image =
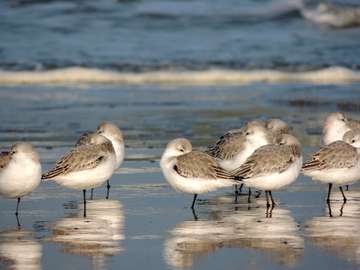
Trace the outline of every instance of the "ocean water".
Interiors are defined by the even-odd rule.
[[[189,138],[196,149],[204,149],[227,130],[238,128],[250,119],[279,117],[288,122],[303,145],[305,159],[319,147],[322,121],[329,112],[340,111],[351,117],[360,119],[360,29],[356,25],[337,27],[305,18],[305,10],[317,11],[318,3],[313,1],[304,7],[297,1],[199,1],[45,1],[16,0],[0,2],[0,147],[5,149],[15,142],[24,140],[32,143],[40,153],[43,169],[48,169],[58,158],[72,147],[81,133],[94,130],[101,120],[114,121],[123,131],[126,143],[126,157],[122,166],[111,179],[110,200],[105,200],[105,186],[95,189],[95,200],[89,202],[86,219],[82,217],[82,194],[45,181],[29,196],[22,201],[20,213],[21,230],[17,228],[14,200],[0,198],[0,269],[220,269],[358,269],[360,264],[360,186],[355,183],[347,193],[349,201],[343,205],[340,192],[335,188],[330,207],[325,202],[327,187],[302,176],[286,190],[274,193],[277,206],[270,212],[265,207],[264,195],[248,204],[246,195],[235,201],[231,188],[199,196],[195,220],[189,207],[193,196],[174,192],[166,183],[159,168],[159,160],[167,141],[177,137]],[[356,11],[357,1],[337,1],[338,21],[345,7]],[[322,18],[321,8],[315,16]]]
[[[194,71],[214,69],[247,70],[270,69],[289,71],[308,71],[337,66],[359,71],[359,62],[355,56],[359,55],[359,29],[355,27],[334,28],[325,23],[310,21],[303,16],[304,11],[316,11],[318,7],[316,1],[307,4],[305,9],[301,0],[245,0],[240,2],[232,0],[219,1],[191,0],[158,1],[152,0],[125,1],[105,0],[74,1],[38,0],[9,0],[0,2],[0,69],[9,71],[24,70],[51,70],[72,67],[94,68],[133,73],[148,71]],[[350,5],[359,4],[356,0],[346,0],[333,3]],[[318,17],[332,15],[331,11],[324,10]],[[341,21],[343,15],[339,10],[335,18]]]

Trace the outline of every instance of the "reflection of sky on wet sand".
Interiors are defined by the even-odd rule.
[[[0,265],[0,269],[3,269],[1,266],[5,265],[9,267],[5,269],[24,270],[38,270],[42,269],[41,263],[42,253],[42,248],[41,244],[34,240],[32,233],[24,230],[9,230],[0,232]]]
[[[105,257],[115,255],[123,250],[120,241],[126,239],[123,231],[124,223],[124,216],[122,206],[118,200],[94,200],[87,203],[87,217],[83,219],[83,209],[79,209],[77,215],[59,220],[52,225],[52,232],[51,241],[63,244],[63,252],[80,255],[91,256],[94,269],[105,269]]]
[[[165,242],[164,256],[167,264],[174,268],[192,268],[196,260],[211,254],[222,248],[254,249],[263,252],[271,257],[274,262],[281,265],[291,266],[295,265],[302,256],[304,245],[304,240],[299,234],[299,227],[291,215],[290,211],[276,206],[271,213],[271,218],[265,216],[267,211],[263,201],[259,200],[259,204],[251,208],[245,207],[237,207],[229,211],[222,211],[217,210],[210,212],[207,219],[200,219],[196,221],[183,221],[170,231],[168,237]]]
[[[345,193],[348,199],[348,202],[344,204],[342,200],[342,196],[340,192],[332,193],[332,200],[328,208],[327,206],[325,216],[315,217],[306,222],[305,226],[307,235],[314,245],[331,252],[342,258],[355,264],[360,264],[360,202],[360,192],[351,190]],[[332,217],[329,216],[331,212]]]

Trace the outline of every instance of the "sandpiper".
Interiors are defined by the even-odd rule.
[[[360,179],[360,129],[354,129],[354,130],[347,131],[343,137],[343,141],[339,140],[321,148],[320,150],[312,155],[312,160],[308,161],[303,164],[302,172],[313,179],[328,184],[329,188],[328,189],[327,201],[329,204],[331,191],[333,184],[339,185],[339,188],[342,194],[344,202],[347,200],[342,188],[342,185],[348,185],[353,183]]]
[[[107,121],[103,121],[97,128],[96,134],[97,133],[105,137],[110,140],[113,146],[115,152],[116,160],[115,169],[113,170],[117,170],[123,162],[125,154],[125,147],[122,133],[120,129],[114,124],[110,122]],[[79,139],[76,145],[85,145],[90,143],[90,139],[88,137],[88,133],[84,133]],[[107,181],[107,192],[106,199],[110,198],[109,197],[110,186],[109,179]],[[93,189],[91,189],[91,198],[93,198]]]
[[[282,134],[288,132],[289,128],[285,122],[279,119],[271,119],[265,122],[261,120],[255,120],[248,123],[241,129],[230,131],[224,135],[213,145],[208,147],[207,153],[216,158],[222,168],[230,172],[240,167],[253,152],[261,146],[273,143],[278,140],[278,137]],[[250,199],[251,191],[249,188],[249,201]],[[243,184],[239,187],[241,192]],[[236,187],[235,185],[237,195],[237,184]]]
[[[272,134],[258,121],[248,122],[244,128],[235,131],[231,131],[227,133],[220,137],[218,141],[213,145],[208,147],[207,153],[209,154],[218,160],[220,166],[227,171],[231,171],[243,164],[248,157],[253,153],[253,151],[262,146],[271,143],[273,140]]]
[[[41,166],[38,153],[29,143],[21,142],[13,145],[9,151],[0,153],[0,195],[9,198],[17,198],[17,205],[15,214],[17,218],[18,226],[20,226],[18,215],[19,206],[21,198],[22,197],[30,193],[38,187],[41,177]]]
[[[323,128],[323,138],[322,138],[324,145],[328,145],[336,141],[343,140],[343,137],[346,132],[350,130],[359,129],[360,127],[360,121],[349,118],[346,117],[343,113],[339,112],[336,112],[329,114],[325,120]]]
[[[167,181],[175,190],[187,193],[194,194],[191,208],[194,209],[195,202],[198,194],[202,194],[208,192],[216,190],[219,188],[230,186],[235,184],[234,178],[228,172],[221,168],[214,158],[204,152],[198,151],[193,151],[191,143],[187,139],[179,138],[169,142],[161,158],[160,165],[163,173]]]
[[[243,181],[247,186],[266,191],[267,206],[270,206],[268,196],[269,194],[273,205],[275,205],[272,195],[272,191],[281,189],[293,183],[298,178],[302,163],[301,144],[294,136],[287,134],[283,134],[279,144],[271,144],[260,147],[237,169],[233,171],[233,174]]]
[[[84,216],[86,216],[86,189],[98,187],[111,177],[114,171],[116,164],[116,158],[114,149],[110,140],[103,136],[95,133],[90,135],[90,143],[85,145],[80,145],[76,147],[57,161],[54,167],[42,175],[42,179],[52,180],[65,187],[75,189],[82,189],[84,198]]]
[[[334,113],[329,114],[325,120],[323,128],[323,135],[322,140],[324,144],[324,145],[328,145],[335,141],[342,140],[345,133],[350,130],[359,129],[360,127],[360,121],[346,117],[343,113],[338,112],[334,112]],[[348,190],[350,186],[346,185],[346,190]]]
[[[273,118],[266,121],[266,125],[265,123],[266,128],[272,132],[276,139],[281,140],[282,136],[280,135],[284,134],[288,134],[290,129],[288,125],[285,121],[282,120],[277,118]]]

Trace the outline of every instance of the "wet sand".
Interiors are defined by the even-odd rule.
[[[248,204],[246,196],[242,196],[235,203],[232,188],[200,196],[196,210],[199,220],[195,221],[189,208],[191,196],[174,192],[165,182],[158,165],[159,159],[167,141],[180,136],[188,137],[198,148],[205,147],[225,131],[239,127],[250,118],[280,117],[291,124],[293,133],[299,137],[304,146],[305,158],[319,146],[321,122],[328,112],[340,110],[353,117],[360,119],[360,84],[343,85],[269,84],[258,83],[245,86],[122,86],[108,85],[86,86],[48,86],[0,87],[0,146],[6,147],[19,140],[27,140],[34,144],[40,152],[44,170],[49,168],[54,161],[71,147],[82,132],[93,130],[101,120],[115,121],[123,130],[126,142],[126,160],[111,180],[110,201],[105,200],[105,186],[95,190],[95,200],[89,203],[87,219],[82,218],[81,192],[65,189],[49,182],[44,183],[30,196],[22,201],[20,219],[23,228],[18,232],[14,213],[16,201],[0,198],[0,269],[77,269],[140,269],[220,269],[358,269],[360,261],[360,240],[357,236],[360,222],[360,184],[350,187],[348,202],[342,206],[340,193],[335,191],[331,208],[332,219],[325,201],[326,187],[302,176],[285,191],[273,193],[278,204],[269,217],[262,197]]]

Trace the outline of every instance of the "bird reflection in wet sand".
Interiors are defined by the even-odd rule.
[[[272,209],[272,218],[266,218],[267,209],[263,207],[264,203],[261,203],[249,209],[247,205],[240,206],[235,209],[214,209],[208,213],[208,219],[200,219],[196,221],[183,221],[170,231],[164,245],[164,256],[166,263],[175,269],[180,268],[189,268],[193,267],[196,260],[211,254],[222,248],[255,249],[263,252],[268,255],[277,263],[282,265],[291,266],[295,265],[302,256],[304,247],[304,240],[299,234],[299,227],[292,217],[289,210],[278,207]],[[200,217],[205,215],[200,213]],[[253,262],[256,263],[256,257]]]
[[[348,196],[350,200],[344,203],[340,192],[333,194],[335,200],[332,200],[325,209],[325,216],[315,217],[306,222],[305,227],[305,231],[308,238],[317,246],[332,253],[345,260],[355,264],[360,265],[360,237],[359,233],[360,229],[360,191],[349,191]]]
[[[0,232],[0,270],[5,265],[5,269],[24,270],[22,269],[31,270],[37,270],[42,269],[41,264],[42,252],[42,248],[41,244],[36,241],[33,237],[31,232],[23,230],[8,230]]]
[[[106,258],[117,254],[123,250],[121,242],[125,237],[123,230],[124,226],[124,216],[122,206],[118,200],[94,200],[88,202],[87,209],[87,217],[82,219],[82,209],[79,210],[77,215],[64,218],[56,222],[52,227],[52,235],[50,241],[63,244],[63,252],[68,253],[88,256],[92,258],[93,269],[106,269]]]

